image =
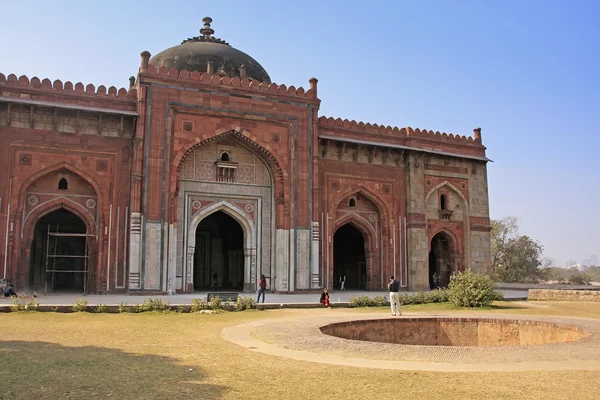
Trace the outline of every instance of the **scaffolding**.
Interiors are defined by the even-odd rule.
[[[51,226],[48,225],[46,248],[46,253],[44,281],[44,291],[46,295],[48,291],[48,275],[51,274],[50,285],[51,292],[54,288],[55,277],[57,273],[72,273],[74,274],[83,273],[83,295],[87,294],[88,262],[88,237],[92,237],[95,235],[84,233],[65,233],[59,232],[59,226],[57,223],[56,228],[56,232],[51,232]],[[74,238],[81,237],[85,238],[84,243],[84,249],[83,254],[79,255],[67,254],[57,254],[59,242],[61,238]],[[83,269],[62,269],[56,267],[56,261],[62,259],[83,259]]]

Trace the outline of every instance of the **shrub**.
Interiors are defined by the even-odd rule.
[[[218,310],[223,308],[223,303],[222,299],[218,296],[214,296],[216,297],[211,297],[211,299],[208,303],[208,305],[209,309],[214,310]]]
[[[191,311],[191,307],[186,305],[179,305],[178,307],[177,305],[177,310],[175,310],[179,313],[189,313]]]
[[[209,307],[208,302],[204,299],[192,299],[191,303],[190,312],[198,312],[200,311],[209,309]]]
[[[87,300],[79,299],[73,304],[72,309],[75,312],[83,312],[87,311],[88,302]]]
[[[253,297],[248,297],[238,296],[235,303],[235,310],[237,311],[241,311],[255,307],[256,302],[255,301]]]
[[[128,312],[128,304],[124,302],[121,302],[118,307],[118,311],[119,313],[123,313]]]
[[[585,273],[581,272],[575,272],[569,277],[569,281],[568,282],[573,285],[589,285],[591,281],[591,277]]]
[[[458,272],[452,275],[450,281],[448,289],[448,298],[451,303],[457,306],[464,307],[486,307],[491,305],[493,301],[502,300],[504,295],[494,290],[493,281],[489,276],[475,273],[468,270],[466,271]]]
[[[19,296],[17,297],[12,297],[12,303],[11,310],[16,312],[17,311],[37,311],[39,306],[39,302],[38,304],[33,297],[28,302],[24,296]]]
[[[164,303],[161,299],[157,298],[150,298],[145,300],[143,304],[137,306],[138,312],[159,311],[165,311],[170,310],[170,303]]]
[[[100,303],[96,305],[95,312],[98,313],[105,313],[107,310],[107,305],[105,304]]]
[[[352,296],[349,301],[349,306],[354,308],[355,307],[367,307],[372,305],[372,300],[367,296]]]

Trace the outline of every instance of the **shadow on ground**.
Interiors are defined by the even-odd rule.
[[[138,355],[117,350],[98,347],[68,347],[48,342],[0,341],[0,399],[95,399],[99,398],[126,399],[212,399],[219,398],[227,388],[205,383],[206,374],[198,368],[179,364],[171,358],[154,355]]]

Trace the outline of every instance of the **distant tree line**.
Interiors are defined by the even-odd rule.
[[[600,281],[600,266],[583,267],[581,271],[576,268],[563,269],[555,267],[551,267],[552,261],[543,255],[543,246],[528,236],[519,234],[517,217],[507,217],[502,219],[491,221],[491,248],[493,279],[498,282],[513,283],[536,283],[553,281],[562,284],[586,285],[594,281]]]

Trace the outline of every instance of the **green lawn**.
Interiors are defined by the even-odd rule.
[[[223,327],[258,319],[340,311],[338,310],[303,310],[251,311],[213,315],[166,313],[120,314],[95,314],[17,313],[0,315],[2,330],[0,337],[0,399],[215,399],[341,399],[348,398],[505,399],[596,399],[600,390],[600,372],[463,373],[398,372],[324,365],[290,360],[247,351],[220,338]],[[499,303],[491,312],[544,315],[561,315],[600,318],[600,304],[560,303],[533,303],[534,308],[508,303]],[[452,312],[451,308],[444,304],[403,307],[405,312]]]

